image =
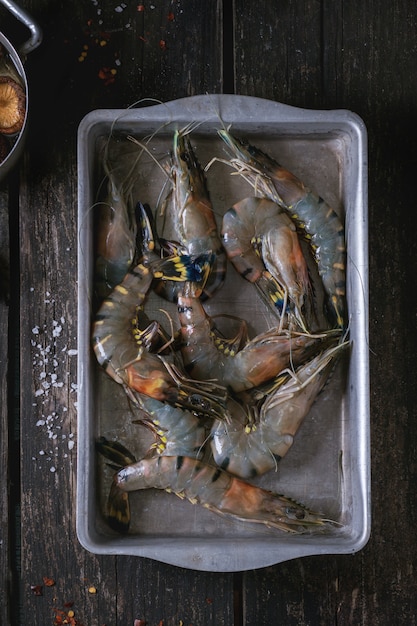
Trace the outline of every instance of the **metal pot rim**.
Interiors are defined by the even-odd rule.
[[[16,50],[9,40],[0,31],[0,43],[4,48],[8,54],[15,69],[22,81],[24,86],[26,98],[25,115],[22,128],[16,135],[14,143],[5,159],[0,164],[0,181],[15,164],[20,154],[26,132],[29,107],[28,100],[29,92],[28,87],[28,83],[22,60],[26,59],[26,55],[40,45],[42,38],[42,32],[38,25],[26,11],[20,7],[12,0],[0,0],[0,3],[4,5],[12,14],[28,28],[31,34],[30,38],[21,46],[19,50]]]

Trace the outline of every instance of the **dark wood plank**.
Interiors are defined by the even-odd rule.
[[[370,311],[372,471],[372,532],[369,544],[356,556],[314,557],[295,561],[257,572],[248,572],[244,577],[244,623],[327,624],[380,624],[390,622],[414,624],[416,613],[415,583],[411,579],[417,547],[414,529],[417,504],[414,487],[416,482],[416,413],[411,393],[416,375],[416,335],[414,331],[416,303],[415,292],[412,288],[416,269],[416,241],[407,233],[414,233],[416,224],[412,181],[416,158],[416,105],[417,83],[414,69],[416,61],[415,34],[416,6],[398,1],[377,8],[371,1],[362,4],[335,2],[312,3],[292,2],[273,7],[268,3],[256,3],[238,0],[236,4],[236,90],[247,94],[271,98],[291,105],[315,108],[345,108],[353,110],[363,117],[369,132]],[[263,62],[253,52],[253,42],[245,34],[263,32],[259,45],[264,53]]]
[[[296,106],[318,107],[322,88],[321,25],[321,6],[319,2],[293,0],[283,3],[272,3],[265,0],[255,3],[238,0],[235,4],[235,93],[261,97]]]
[[[221,624],[227,626],[234,626],[233,587],[233,575],[215,574],[208,572],[198,572],[160,564],[150,560],[138,559],[118,558],[117,567],[118,608],[121,613],[117,622],[121,625],[133,623],[133,618],[142,618],[150,625],[178,626],[181,622],[185,625],[192,624]]]
[[[10,459],[19,452],[15,445],[15,435],[12,416],[13,406],[12,397],[15,389],[11,389],[10,381],[11,373],[9,346],[10,278],[10,240],[9,215],[16,207],[8,207],[12,203],[9,193],[9,188],[12,183],[2,175],[0,182],[0,473],[2,483],[0,502],[0,623],[9,624],[11,619],[11,596],[14,585],[18,584],[13,574],[13,549],[15,518],[14,504],[19,501],[19,477],[10,468]],[[7,37],[9,24],[14,21],[1,5],[0,10],[0,21],[2,34]]]
[[[0,474],[3,478],[0,501],[0,596],[5,600],[1,602],[0,613],[0,623],[8,624],[9,618],[9,589],[12,584],[10,544],[10,530],[13,525],[13,514],[9,507],[10,482],[9,465],[9,453],[10,449],[9,432],[9,359],[8,355],[9,281],[9,213],[7,185],[2,184],[0,191],[0,322]]]
[[[22,566],[20,600],[20,623],[53,624],[54,612],[73,610],[78,624],[124,626],[142,618],[149,624],[208,623],[233,624],[233,575],[195,572],[144,559],[90,555],[77,542],[75,527],[76,448],[71,445],[77,439],[76,414],[76,357],[72,352],[76,347],[77,182],[76,163],[76,132],[79,121],[90,110],[101,107],[124,108],[143,98],[169,100],[194,93],[220,90],[219,13],[217,5],[200,2],[191,9],[186,2],[158,2],[139,11],[136,3],[116,13],[118,3],[50,2],[25,2],[44,29],[44,43],[26,62],[32,85],[32,123],[22,175],[20,194],[21,330],[20,340],[21,364],[22,538]],[[38,595],[30,588],[41,585],[43,595]],[[44,579],[53,579],[55,584],[49,588]],[[89,593],[89,587],[95,587],[96,593]]]

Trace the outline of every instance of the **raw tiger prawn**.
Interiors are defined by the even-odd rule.
[[[211,431],[211,447],[215,463],[232,474],[244,478],[256,477],[276,468],[277,464],[287,453],[293,444],[295,436],[318,395],[323,388],[334,366],[335,360],[348,345],[346,341],[339,341],[335,334],[333,339],[329,337],[330,341],[338,345],[332,345],[304,364],[300,365],[294,372],[283,372],[276,390],[268,395],[257,412],[259,413],[253,420],[249,414],[249,410],[235,401],[229,404],[230,421],[226,424],[216,420]]]
[[[334,210],[322,198],[306,187],[302,181],[270,157],[253,146],[236,138],[227,129],[220,129],[218,133],[230,150],[232,155],[230,163],[253,187],[258,194],[269,198],[284,208],[310,242],[312,250],[324,288],[327,294],[330,308],[328,314],[334,317],[336,325],[342,328],[346,327],[345,276],[346,256],[345,233],[343,222]]]
[[[131,188],[134,181],[128,176],[129,184],[117,184],[117,179],[106,158],[104,162],[104,170],[107,180],[107,195],[104,201],[97,203],[96,240],[95,289],[99,298],[103,299],[120,283],[134,262],[136,253],[137,233],[137,226],[134,209],[132,205]]]
[[[289,498],[250,484],[217,467],[191,457],[177,455],[173,456],[154,455],[135,462],[134,458],[128,451],[120,452],[120,443],[113,457],[110,443],[103,440],[97,444],[99,451],[107,457],[127,461],[126,465],[115,474],[108,499],[108,523],[119,532],[127,532],[130,524],[130,508],[128,492],[152,488],[165,490],[187,499],[194,504],[199,504],[212,511],[239,520],[261,524],[291,533],[302,533],[313,528],[322,528],[331,523],[318,514]]]
[[[189,271],[193,274],[201,269],[198,261],[188,265],[178,256],[151,264],[148,268],[141,263],[127,273],[124,279],[103,302],[95,317],[92,333],[92,342],[95,354],[99,363],[116,382],[124,386],[127,391],[131,390],[146,394],[158,400],[162,400],[210,413],[223,414],[224,389],[219,385],[208,383],[196,385],[194,381],[188,380],[176,366],[160,356],[149,351],[149,347],[159,328],[157,322],[153,322],[143,331],[136,330],[136,318],[137,310],[143,302],[154,278],[161,275],[169,275],[171,280],[184,279]]]
[[[301,363],[311,354],[318,351],[328,335],[293,334],[279,331],[273,328],[255,337],[236,353],[219,350],[211,330],[211,322],[205,311],[201,302],[194,292],[196,288],[188,282],[182,293],[178,297],[178,315],[180,323],[181,349],[185,371],[195,379],[220,381],[235,392],[238,392],[255,387],[275,377],[284,369]]]
[[[169,218],[178,241],[175,245],[180,249],[175,251],[192,256],[211,253],[213,260],[210,275],[202,295],[203,299],[210,297],[221,287],[225,279],[226,265],[226,256],[218,230],[212,206],[207,189],[205,175],[195,155],[188,136],[189,129],[174,132],[173,147],[169,171],[171,188],[162,211],[163,216]],[[177,293],[171,282],[169,290],[164,290],[161,281],[157,293],[172,301],[176,301]]]
[[[292,321],[291,325],[307,331],[303,310],[305,300],[311,291],[307,265],[299,241],[294,223],[277,203],[266,198],[250,197],[238,202],[224,214],[222,225],[222,237],[227,256],[239,274],[257,287],[266,303],[282,316],[287,312]],[[288,296],[289,311],[285,304]]]

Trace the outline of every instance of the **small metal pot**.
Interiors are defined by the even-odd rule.
[[[24,87],[26,96],[26,100],[25,117],[22,129],[12,139],[12,146],[7,156],[0,164],[0,181],[6,176],[15,165],[21,155],[27,128],[28,110],[28,85],[26,76],[23,65],[28,53],[38,47],[42,40],[42,31],[29,14],[10,0],[0,0],[1,3],[20,21],[29,29],[31,33],[30,37],[17,51],[6,37],[0,31],[0,42],[10,61],[12,66],[19,76]]]

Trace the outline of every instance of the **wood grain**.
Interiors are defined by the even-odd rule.
[[[21,619],[44,625],[53,623],[54,611],[74,611],[78,623],[91,626],[133,624],[135,619],[145,620],[149,624],[167,624],[213,622],[233,623],[232,575],[201,574],[151,561],[125,557],[97,557],[86,552],[77,541],[75,523],[76,447],[70,448],[76,439],[76,357],[69,354],[76,346],[77,186],[76,157],[76,129],[84,114],[97,107],[124,108],[143,98],[168,100],[198,92],[219,90],[220,60],[217,44],[220,32],[218,6],[200,2],[199,10],[190,11],[185,4],[155,3],[154,9],[148,4],[142,15],[135,6],[126,7],[122,16],[114,12],[113,3],[69,6],[45,2],[42,9],[37,3],[35,10],[47,36],[37,54],[28,60],[28,69],[40,78],[33,86],[32,115],[33,119],[20,190],[21,307],[20,353],[25,356],[21,361],[22,534]],[[42,585],[43,596],[36,596],[30,587]],[[54,579],[54,586],[46,587],[43,577]],[[50,81],[51,72],[60,77],[57,84]],[[98,26],[98,7],[102,8],[100,15],[103,25]],[[49,70],[39,76],[39,67]],[[212,61],[207,65],[203,60],[210,57]]]
[[[71,0],[22,0],[20,4],[33,14],[44,30],[43,45],[29,56],[25,65],[30,84],[30,128],[25,154],[17,173],[0,190],[1,259],[12,256],[12,303],[0,302],[1,449],[0,469],[3,480],[0,516],[0,624],[53,625],[56,617],[73,611],[78,626],[133,626],[135,619],[146,621],[147,626],[230,625],[266,625],[417,624],[416,555],[417,417],[414,400],[416,373],[416,218],[414,182],[417,162],[417,49],[415,41],[417,6],[404,0],[355,2],[299,0],[280,2],[162,0],[140,3]],[[124,108],[196,94],[225,91],[257,96],[304,108],[350,108],[364,119],[369,133],[370,327],[372,464],[372,535],[368,544],[358,555],[309,557],[254,571],[232,574],[195,572],[140,558],[99,556],[86,552],[77,541],[75,523],[77,413],[76,406],[77,283],[77,183],[76,132],[83,115],[96,108]],[[1,9],[1,29],[23,41],[24,31]],[[9,206],[14,215],[9,238]]]
[[[10,493],[11,489],[8,456],[11,449],[10,422],[8,409],[9,403],[9,348],[8,344],[9,312],[9,226],[8,193],[7,184],[0,191],[0,325],[0,474],[3,478],[0,501],[0,597],[5,600],[1,602],[0,615],[0,622],[6,624],[9,620],[9,591],[12,584],[11,543],[11,530],[14,526],[14,517],[11,504]]]
[[[406,233],[415,231],[416,215],[413,209],[411,175],[416,159],[416,92],[414,29],[417,17],[415,8],[406,3],[391,3],[386,10],[377,10],[373,3],[294,2],[275,12],[269,3],[257,3],[255,11],[251,3],[237,0],[237,55],[246,60],[242,74],[237,73],[236,90],[305,107],[350,109],[361,115],[367,126],[369,137],[370,359],[371,365],[372,513],[372,532],[370,542],[360,554],[350,557],[317,557],[292,562],[260,572],[246,574],[244,583],[245,623],[270,623],[276,615],[280,624],[385,624],[388,618],[402,624],[415,624],[416,600],[411,574],[417,550],[416,538],[413,532],[416,498],[413,486],[416,480],[416,414],[411,392],[415,375],[415,323],[409,318],[415,316],[415,292],[410,289],[416,269],[415,240],[406,241]],[[252,53],[252,42],[243,33],[256,31],[261,16],[267,18],[271,33],[283,32],[283,41],[276,41],[272,35],[262,37],[262,47],[275,80],[260,81],[259,63]],[[315,44],[311,38],[311,29],[317,34]]]

